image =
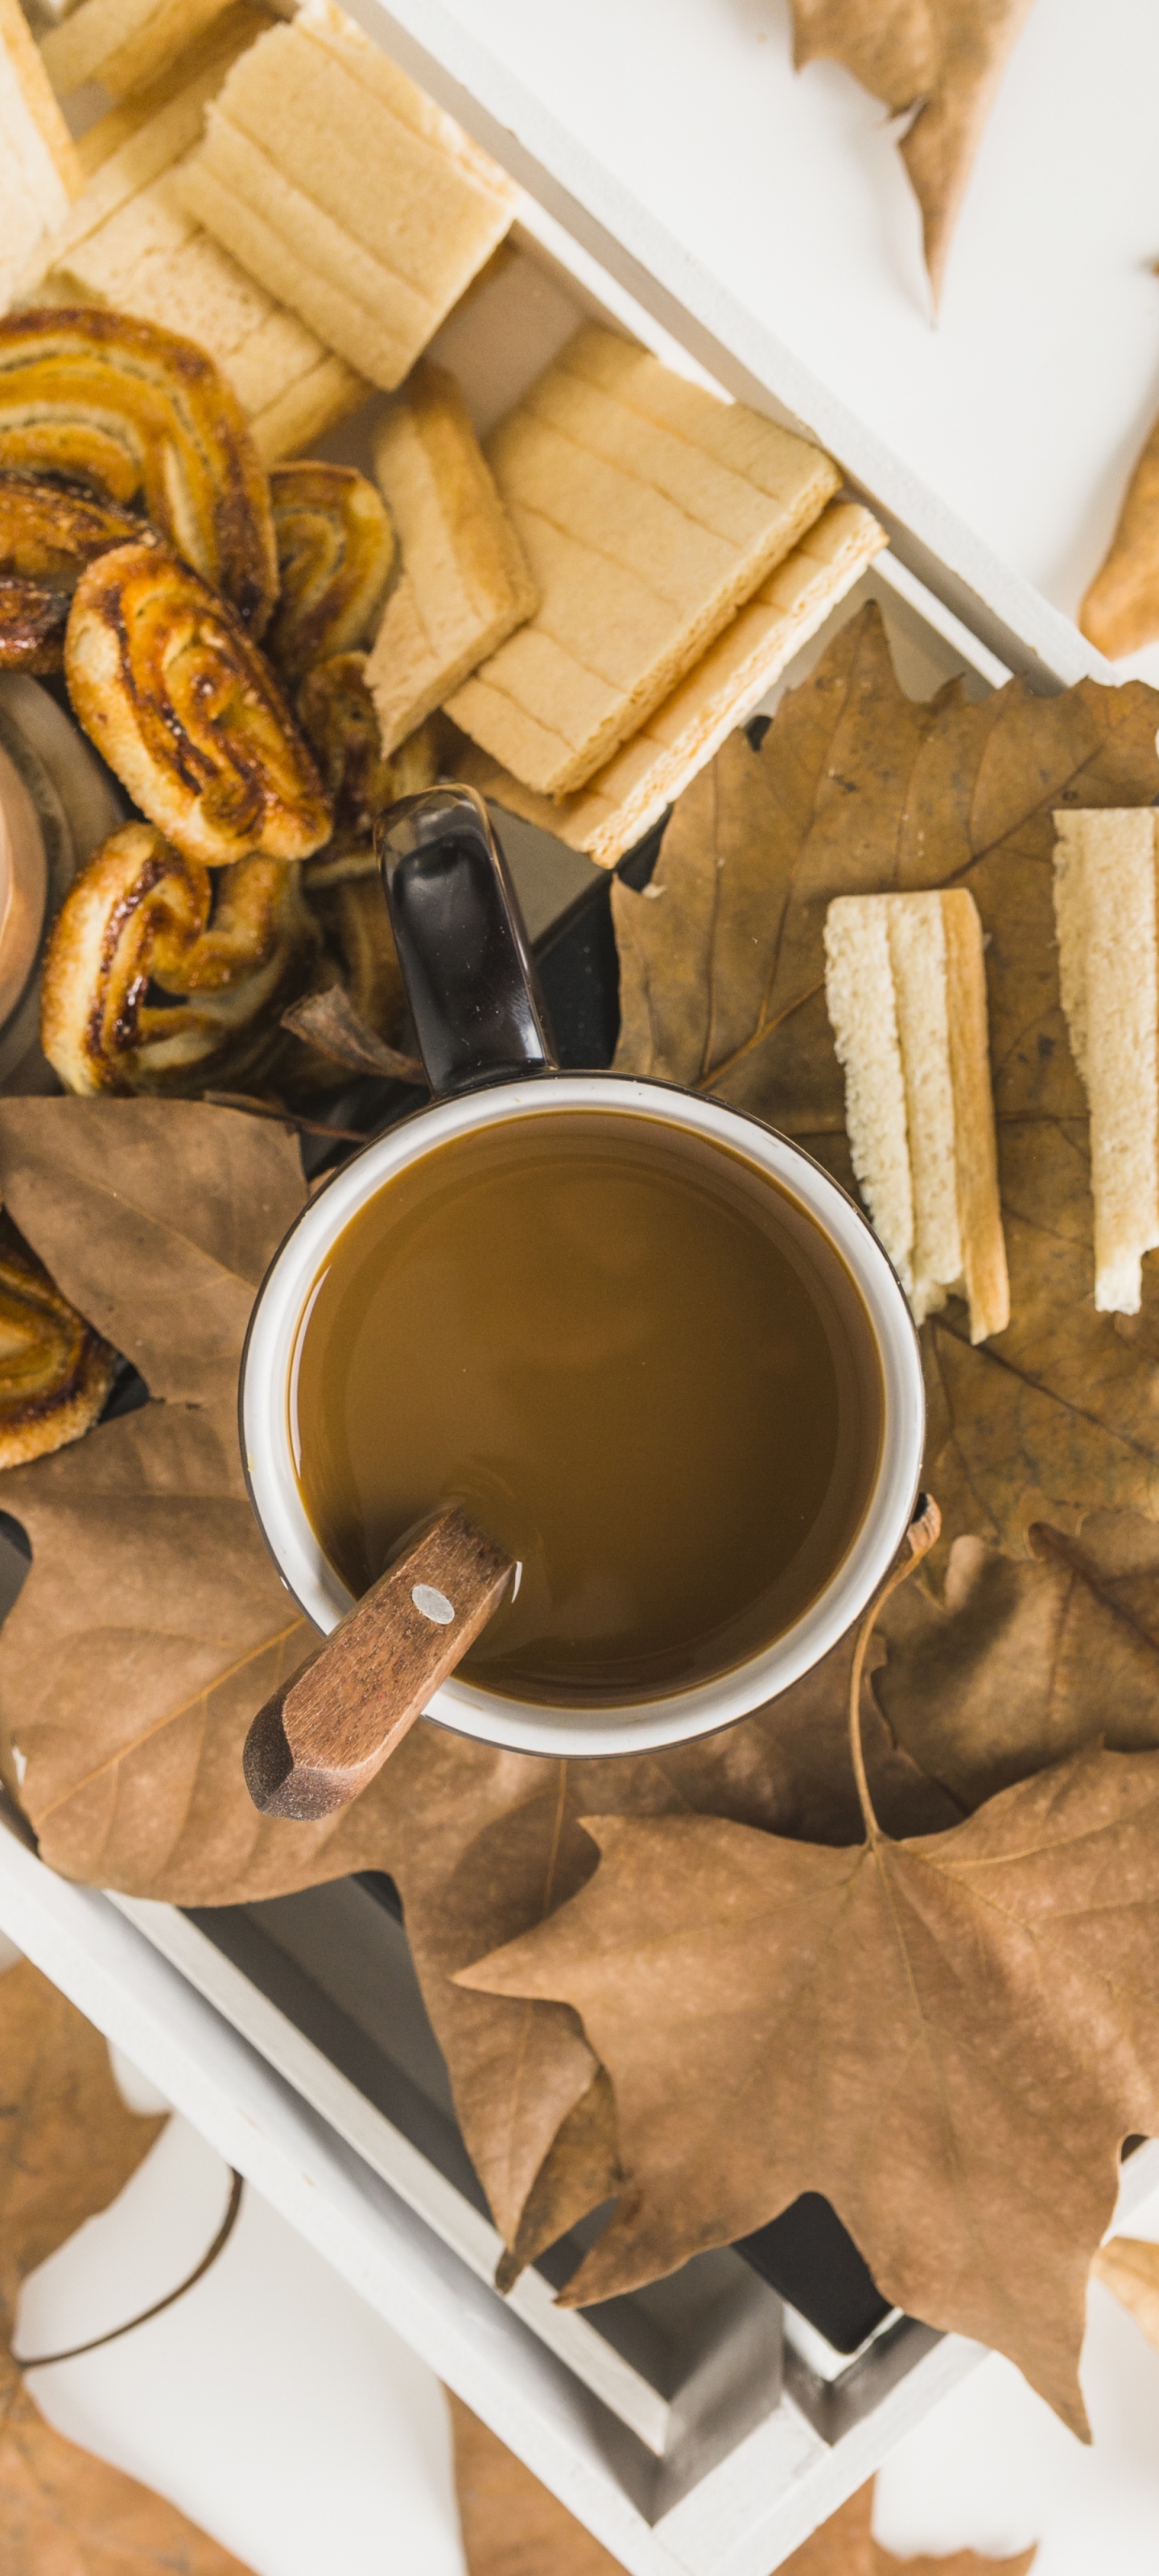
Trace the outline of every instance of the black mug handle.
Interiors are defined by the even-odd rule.
[[[435,1095],[453,1094],[488,1083],[551,1073],[557,1066],[548,1019],[516,893],[485,804],[471,788],[449,783],[395,802],[379,819],[374,838],[395,940],[425,1070]]]

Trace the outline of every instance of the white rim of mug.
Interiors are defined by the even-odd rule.
[[[913,1511],[924,1445],[924,1394],[917,1338],[904,1292],[877,1236],[844,1190],[800,1148],[759,1120],[699,1094],[636,1078],[595,1072],[510,1082],[439,1100],[390,1129],[343,1166],[296,1222],[276,1255],[256,1300],[242,1362],[239,1404],[243,1459],[253,1509],[284,1584],[317,1629],[327,1635],[353,1605],[353,1598],[322,1551],[299,1492],[291,1435],[294,1384],[302,1332],[329,1251],[360,1208],[403,1169],[455,1137],[525,1117],[578,1109],[652,1117],[723,1144],[764,1170],[819,1222],[843,1256],[868,1309],[882,1367],[884,1429],[878,1473],[857,1534],[836,1572],[801,1618],[771,1645],[710,1683],[623,1707],[567,1708],[510,1699],[452,1677],[434,1693],[426,1714],[475,1740],[530,1754],[587,1756],[657,1749],[719,1730],[776,1697],[816,1665],[850,1628],[889,1569]]]

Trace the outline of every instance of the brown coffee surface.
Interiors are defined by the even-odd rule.
[[[883,1429],[880,1366],[860,1292],[816,1223],[744,1156],[645,1115],[560,1109],[512,1118],[437,1148],[382,1187],[335,1243],[300,1336],[293,1429],[304,1505],[329,1559],[355,1594],[369,1587],[414,1522],[436,1508],[458,1503],[521,1563],[517,1594],[500,1607],[460,1670],[478,1686],[522,1699],[605,1707],[689,1688],[730,1670],[791,1626],[825,1585],[852,1543],[873,1486]]]

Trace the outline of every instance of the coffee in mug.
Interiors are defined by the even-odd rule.
[[[629,1108],[536,1107],[451,1138],[404,1165],[362,1204],[332,1243],[303,1311],[291,1375],[291,1438],[302,1501],[327,1560],[355,1596],[368,1589],[417,1519],[456,1503],[518,1560],[518,1580],[460,1668],[463,1680],[509,1699],[575,1709],[624,1706],[714,1683],[786,1633],[830,1582],[855,1542],[877,1480],[885,1421],[881,1360],[865,1302],[838,1248],[801,1203],[744,1153],[674,1121]]]

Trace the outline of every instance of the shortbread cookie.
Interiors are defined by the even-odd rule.
[[[511,223],[517,193],[500,169],[328,0],[308,0],[291,25],[275,28],[242,57],[207,112],[205,140],[181,174],[184,205],[272,295],[291,307],[327,345],[382,388],[395,389]]]
[[[35,276],[49,242],[84,185],[81,166],[18,0],[0,0],[0,311]]]
[[[150,324],[93,308],[21,311],[0,321],[0,467],[80,481],[114,503],[139,507],[162,536],[228,600],[254,636],[262,632],[277,592],[277,563],[267,481],[235,397],[210,358],[187,340]]]
[[[878,1234],[899,1273],[917,1322],[941,1308],[955,1290],[967,1297],[972,1344],[1002,1331],[1009,1321],[1009,1288],[998,1189],[981,926],[971,893],[953,890],[838,898],[829,904],[825,926],[826,998],[838,1059],[845,1071],[846,1120],[853,1165]]]
[[[117,100],[149,87],[230,6],[230,0],[82,0],[81,6],[44,38],[40,52],[52,86],[63,98],[89,82],[97,82]]]
[[[536,824],[601,865],[611,868],[654,825],[735,728],[742,725],[786,666],[888,541],[872,513],[855,503],[833,502],[687,677],[627,744],[578,793],[555,802],[526,788],[464,736],[458,737],[450,766],[489,800]]]
[[[125,109],[113,112],[88,138],[90,175],[82,195],[55,240],[44,286],[55,302],[96,303],[181,332],[214,359],[242,405],[260,456],[268,463],[320,438],[366,399],[371,389],[364,378],[328,349],[297,315],[278,303],[186,212],[176,182],[184,160],[201,138],[207,102],[215,95],[234,60],[270,22],[265,13],[243,5],[229,12],[198,71],[141,119]]]
[[[253,854],[284,861],[304,858],[327,842],[333,819],[312,758],[272,670],[231,611],[195,574],[163,549],[129,544],[113,550],[87,569],[76,589],[66,634],[65,671],[74,712],[137,806],[181,854],[210,868]]]
[[[644,724],[815,520],[841,481],[838,469],[818,449],[742,405],[728,404],[671,372],[645,351],[595,324],[582,329],[492,436],[486,452],[541,595],[537,614],[483,665],[447,706],[456,723],[527,786],[557,797],[585,785]]]
[[[1054,902],[1060,957],[1061,996],[1075,1061],[1086,1090],[1090,1112],[1091,1187],[1094,1201],[1095,1305],[1102,1311],[1135,1314],[1141,1305],[1141,1256],[1159,1244],[1159,965],[1157,961],[1157,817],[1150,807],[1136,810],[1062,810],[1055,814]]]
[[[377,430],[374,451],[375,472],[393,520],[401,555],[401,573],[388,601],[366,672],[387,753],[404,740],[536,606],[538,595],[453,377],[425,362],[416,369]]]

